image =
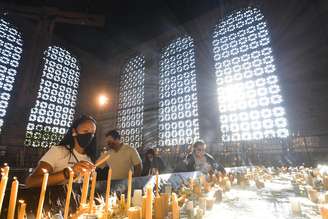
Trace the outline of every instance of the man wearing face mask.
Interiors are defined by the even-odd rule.
[[[68,167],[71,167],[74,172],[74,176],[76,177],[80,176],[83,171],[94,171],[95,169],[94,163],[96,159],[96,140],[95,136],[96,128],[96,121],[90,116],[84,115],[74,121],[64,137],[58,145],[59,146],[52,146],[43,156],[40,160],[38,165],[30,176],[26,180],[26,185],[29,187],[37,187],[42,185],[43,169],[47,170],[49,174],[48,185],[57,185],[66,183],[69,177],[69,171]]]
[[[136,149],[128,145],[121,142],[121,137],[117,130],[110,130],[106,135],[106,141],[109,147],[109,151],[103,154],[99,159],[100,161],[104,155],[105,157],[108,153],[110,156],[106,162],[109,167],[112,168],[112,180],[127,179],[129,170],[133,170],[133,176],[140,176],[142,168],[142,162],[138,153]]]

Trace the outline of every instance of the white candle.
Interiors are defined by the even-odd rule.
[[[1,211],[4,197],[7,184],[8,180],[8,177],[4,174],[6,173],[1,173],[0,191],[0,213],[1,215]]]
[[[7,163],[5,163],[3,169],[4,175],[7,177],[9,177],[9,172],[10,168]]]
[[[142,207],[142,190],[138,189],[137,189],[135,191],[134,189],[134,194],[132,200],[133,206],[137,206]]]
[[[24,201],[25,200],[19,200],[19,206],[18,215],[18,219],[24,219],[25,217],[26,202],[25,204]]]
[[[43,169],[44,174],[43,175],[43,179],[42,183],[40,196],[38,206],[37,212],[36,219],[41,219],[42,215],[43,206],[45,197],[46,189],[47,186],[49,173],[45,170]]]
[[[293,215],[300,215],[301,213],[301,208],[300,201],[298,199],[294,198],[290,199],[291,208]]]
[[[133,171],[129,170],[128,175],[128,184],[127,199],[127,209],[129,209],[131,205],[131,201],[132,185],[132,172]]]
[[[203,210],[204,214],[206,210],[206,198],[204,197],[200,197],[199,200],[199,208]]]
[[[8,210],[7,219],[14,219],[16,203],[18,190],[19,183],[16,177],[14,177],[11,188],[10,198]]]
[[[179,219],[180,217],[180,210],[179,208],[177,195],[174,193],[172,193],[172,219]]]
[[[74,177],[74,173],[70,167],[69,168],[69,179],[67,187],[67,191],[65,204],[64,215],[64,219],[67,219],[68,217],[70,201],[72,189]]]
[[[84,171],[83,176],[84,176],[83,179],[82,191],[81,195],[80,206],[81,207],[86,204],[88,191],[89,184],[90,172]]]
[[[170,196],[172,192],[172,186],[170,185],[166,185],[165,188],[165,193],[169,194]]]
[[[93,210],[94,197],[95,189],[96,185],[97,173],[95,170],[92,174],[92,181],[90,193],[89,204],[89,212],[91,213]]]
[[[112,170],[110,167],[108,171],[107,182],[106,186],[105,205],[105,210],[107,213],[110,206],[109,204],[110,196],[110,192],[111,182]]]
[[[128,219],[141,219],[142,216],[141,207],[137,206],[133,207],[131,207],[129,208],[127,213],[128,217]]]
[[[158,171],[156,171],[155,184],[155,196],[158,196],[159,194],[159,178]]]
[[[147,186],[146,195],[146,208],[145,219],[152,219],[152,207],[153,209],[152,205],[153,195],[153,190],[152,192],[153,188],[149,185]]]

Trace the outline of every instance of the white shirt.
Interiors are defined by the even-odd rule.
[[[40,160],[41,161],[48,163],[53,168],[53,172],[57,172],[61,171],[67,167],[71,167],[75,164],[80,161],[87,161],[91,162],[91,159],[85,154],[81,154],[74,149],[73,150],[74,155],[70,153],[68,149],[63,146],[52,146],[43,156]],[[74,156],[75,154],[76,158]]]

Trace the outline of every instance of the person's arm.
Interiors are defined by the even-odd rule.
[[[25,183],[27,187],[39,187],[42,185],[43,175],[43,169],[44,169],[49,173],[48,182],[48,186],[61,184],[67,181],[67,180],[64,173],[65,169],[64,170],[53,173],[53,169],[51,165],[49,163],[42,161],[40,161],[38,165],[30,176],[28,176],[25,182]],[[80,161],[74,165],[72,169],[73,169],[75,177],[81,174],[85,170],[89,171],[93,171],[95,168],[93,164],[87,161]]]
[[[132,164],[134,168],[134,172],[133,176],[136,177],[141,176],[142,168],[142,161],[139,155],[139,154],[136,149],[133,148],[131,152],[131,158]]]
[[[194,158],[192,154],[189,154],[186,160],[186,167],[188,172],[195,171],[195,162]]]
[[[56,173],[52,173],[53,171],[53,169],[51,165],[46,162],[42,161],[40,161],[38,165],[35,169],[32,174],[28,176],[25,182],[26,186],[29,187],[39,187],[42,185],[43,177],[43,169],[47,171],[49,174],[48,181],[48,185],[56,185],[62,183],[67,180],[66,179],[64,173],[64,171],[60,171]]]
[[[134,165],[134,172],[133,176],[136,177],[141,176],[142,167],[141,162],[140,164]]]
[[[206,157],[209,164],[210,162],[211,167],[212,165],[213,170],[216,170],[220,172],[225,175],[226,173],[224,166],[215,160],[214,157],[209,154],[206,154]]]

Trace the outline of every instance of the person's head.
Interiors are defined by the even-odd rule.
[[[105,135],[106,137],[106,142],[110,148],[115,149],[119,148],[119,147],[121,144],[121,136],[117,130],[111,130]]]
[[[93,162],[96,158],[96,153],[97,149],[96,144],[96,139],[95,135],[96,131],[96,123],[95,119],[90,116],[86,115],[83,115],[78,118],[74,120],[72,124],[66,133],[64,137],[60,142],[59,145],[65,146],[72,150],[73,148],[77,149],[78,148],[86,153],[91,159]]]
[[[206,145],[204,141],[200,140],[199,140],[195,142],[193,146],[193,151],[195,155],[197,158],[201,158],[204,157],[205,153]]]
[[[146,159],[151,162],[152,162],[153,159],[155,155],[155,153],[154,149],[151,148],[147,150],[146,153]]]

